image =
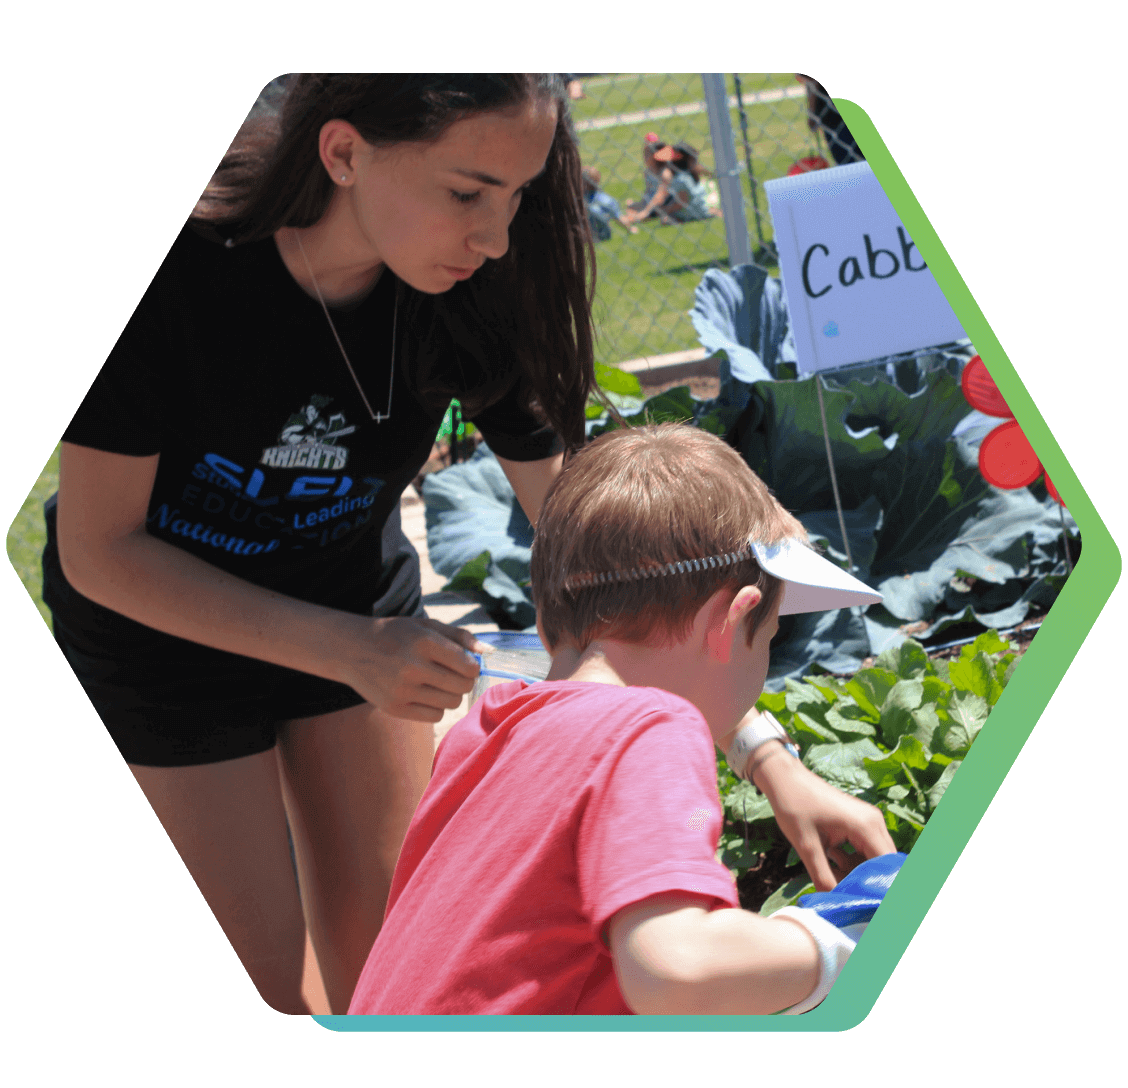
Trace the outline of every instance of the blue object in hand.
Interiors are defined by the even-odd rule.
[[[832,891],[810,893],[799,898],[798,906],[813,910],[828,922],[845,931],[856,940],[879,906],[907,856],[903,853],[891,853],[866,860],[850,872]]]

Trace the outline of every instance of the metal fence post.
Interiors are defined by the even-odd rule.
[[[701,74],[706,104],[720,200],[731,267],[753,262],[740,179],[740,168],[737,158],[729,111],[724,74]]]

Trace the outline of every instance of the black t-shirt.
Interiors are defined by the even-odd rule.
[[[188,225],[179,236],[64,435],[64,441],[125,455],[161,455],[146,522],[149,533],[237,576],[297,598],[356,612],[367,612],[379,591],[387,597],[387,557],[381,555],[381,532],[402,493],[427,459],[446,408],[412,393],[411,372],[423,351],[440,352],[451,375],[481,373],[472,345],[458,344],[442,328],[423,338],[405,317],[404,299],[412,293],[387,270],[360,304],[331,310],[334,323],[370,406],[390,418],[372,421],[318,301],[307,296],[290,276],[272,239],[228,248]],[[560,450],[558,438],[524,409],[516,386],[473,419],[495,454],[517,461],[543,459]],[[395,371],[391,367],[393,322],[396,326]]]

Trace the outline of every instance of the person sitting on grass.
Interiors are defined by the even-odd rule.
[[[641,201],[627,201],[626,219],[636,222],[646,219],[660,219],[662,215],[670,211],[675,203],[669,193],[659,202],[654,202],[654,195],[663,181],[663,175],[670,175],[664,179],[669,184],[673,179],[673,171],[668,167],[654,158],[656,152],[660,151],[667,145],[660,141],[656,132],[646,132],[646,141],[642,146],[643,180],[645,190]],[[647,212],[639,215],[645,207]]]
[[[719,216],[720,212],[709,207],[704,177],[706,172],[699,163],[697,149],[685,142],[665,146],[661,141],[648,144],[644,151],[648,183],[645,201],[634,204],[626,214],[629,221],[638,222],[656,214],[667,225],[708,219]],[[658,179],[658,185],[651,191],[649,180],[656,175]]]
[[[876,602],[881,596],[812,551],[800,523],[783,509],[735,451],[718,438],[692,427],[668,424],[616,430],[577,452],[549,491],[535,530],[531,574],[540,637],[553,657],[548,679],[530,686],[521,681],[491,687],[441,742],[427,789],[408,830],[393,880],[385,919],[351,1001],[351,1014],[746,1014],[806,1011],[824,998],[854,942],[814,911],[789,907],[768,919],[740,908],[733,877],[715,857],[722,821],[713,744],[728,748],[731,764],[772,798],[782,781],[811,780],[807,803],[827,814],[821,830],[840,866],[895,851],[879,810],[830,787],[789,754],[779,725],[750,711],[762,690],[779,615]],[[847,840],[858,852],[849,861],[839,848]]]
[[[596,241],[605,241],[611,238],[611,221],[616,221],[630,233],[637,234],[639,228],[632,223],[625,214],[621,213],[618,202],[601,188],[601,172],[595,167],[582,169],[583,190],[593,236]]]

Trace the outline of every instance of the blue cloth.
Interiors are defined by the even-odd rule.
[[[907,856],[902,853],[892,853],[872,858],[858,865],[832,891],[811,893],[800,897],[797,904],[801,907],[814,910],[827,921],[840,928],[869,922],[884,898]]]
[[[598,241],[608,240],[611,235],[611,221],[619,218],[620,210],[618,202],[608,194],[598,189],[587,194],[588,212],[593,234]]]

